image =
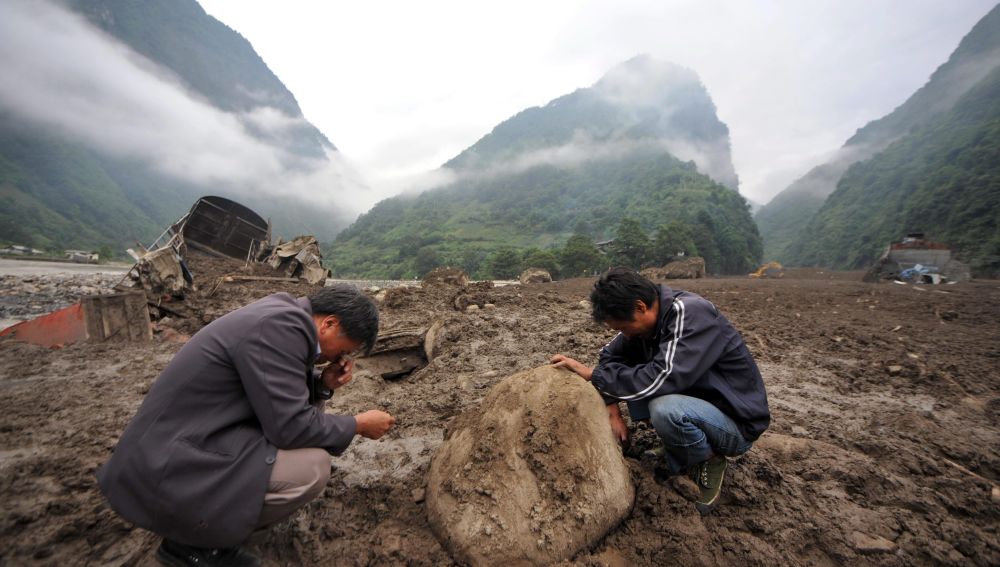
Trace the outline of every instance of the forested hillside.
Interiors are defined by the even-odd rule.
[[[762,246],[744,197],[704,173],[707,168],[736,185],[729,154],[728,129],[717,119],[712,101],[692,71],[644,58],[633,59],[610,72],[592,88],[580,90],[514,116],[447,164],[459,177],[454,183],[418,194],[385,199],[338,236],[327,257],[334,274],[346,277],[414,277],[438,265],[458,266],[477,277],[505,277],[518,266],[540,265],[564,271],[567,276],[625,261],[657,263],[679,251],[705,255],[710,273],[743,273],[759,260]],[[647,253],[633,255],[612,244],[609,255],[594,256],[593,242],[636,233]],[[679,159],[669,150],[683,147],[716,148],[716,157],[699,163]],[[685,239],[668,240],[662,228],[669,225]],[[657,241],[668,249],[655,251]]]
[[[97,137],[113,145],[117,133],[130,127],[125,118],[127,109],[109,108],[109,121],[82,138],[77,131],[51,123],[45,124],[0,106],[0,241],[54,250],[108,246],[118,254],[138,240],[149,244],[168,224],[178,219],[200,195],[220,194],[239,200],[274,221],[277,232],[289,236],[309,231],[329,240],[346,221],[311,203],[305,195],[274,197],[278,192],[252,190],[232,185],[182,178],[155,166],[149,154],[183,155],[163,133],[153,130],[129,135],[148,135],[148,140],[161,140],[159,151],[140,156],[120,141],[121,151],[110,152],[91,141]],[[55,6],[65,6],[149,61],[128,55],[137,65],[180,86],[185,92],[223,112],[249,137],[262,141],[261,147],[272,147],[286,170],[306,173],[318,163],[325,162],[327,153],[336,151],[326,137],[304,119],[294,97],[264,63],[245,38],[205,13],[195,0],[72,0]],[[53,51],[81,38],[83,33],[52,38]],[[39,19],[57,13],[51,6],[39,5]],[[206,125],[191,123],[189,129],[213,134]],[[280,137],[267,124],[280,121]],[[63,89],[84,88],[66,80]],[[92,55],[82,52],[64,54],[68,58]],[[97,89],[132,88],[108,84]],[[53,29],[65,28],[65,17]],[[178,104],[174,99],[162,101],[164,105]],[[68,91],[67,105],[75,102]],[[87,37],[101,35],[94,29]],[[173,169],[184,169],[182,162]]]
[[[1000,68],[997,68],[958,101],[951,110],[918,127],[875,157],[850,167],[804,232],[806,237],[790,249],[795,264],[850,269],[866,268],[875,260],[889,242],[897,240],[909,231],[922,230],[932,239],[950,244],[964,260],[971,263],[975,274],[1000,276],[1000,142]]]
[[[796,261],[797,255],[790,250],[806,236],[803,232],[829,195],[836,189],[838,181],[851,165],[874,156],[895,140],[949,110],[959,98],[1000,64],[1000,5],[981,19],[963,39],[947,61],[933,73],[926,84],[891,113],[882,118],[871,122],[856,132],[830,161],[818,166],[793,183],[758,211],[755,217],[763,240],[766,259],[788,263]]]

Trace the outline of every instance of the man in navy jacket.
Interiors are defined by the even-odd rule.
[[[770,417],[762,376],[740,335],[712,303],[693,293],[658,286],[630,269],[615,268],[602,275],[594,286],[591,297],[594,320],[620,332],[601,350],[598,365],[592,369],[562,354],[552,357],[553,365],[568,368],[591,382],[607,402],[612,430],[622,442],[628,436],[617,402],[626,401],[633,420],[649,420],[664,443],[651,454],[663,459],[670,474],[688,473],[701,489],[697,508],[704,515],[716,506],[727,465],[726,457],[744,454],[769,425]]]

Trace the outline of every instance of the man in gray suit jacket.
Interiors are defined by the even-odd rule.
[[[165,538],[156,555],[162,562],[175,565],[259,565],[259,559],[237,548],[252,532],[283,519],[321,493],[330,474],[330,454],[340,455],[357,435],[378,439],[395,423],[392,415],[373,409],[354,416],[327,415],[321,408],[333,390],[347,383],[352,377],[351,353],[371,351],[378,332],[378,311],[372,300],[350,285],[329,286],[309,297],[297,299],[286,293],[274,294],[221,317],[198,332],[185,344],[155,381],[141,406],[123,433],[110,460],[97,471],[99,486],[114,510],[129,521]],[[313,368],[317,362],[331,363],[321,372]]]

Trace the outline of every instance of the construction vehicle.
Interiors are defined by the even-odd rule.
[[[771,261],[759,267],[755,272],[748,274],[749,278],[780,278],[784,276],[784,268],[779,262]]]

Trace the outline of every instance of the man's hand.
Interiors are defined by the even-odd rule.
[[[354,361],[350,359],[341,358],[336,361],[330,363],[323,371],[321,377],[322,381],[329,389],[334,390],[348,383],[352,378]]]
[[[356,433],[370,439],[377,439],[381,437],[394,425],[395,421],[394,417],[387,413],[379,410],[369,410],[355,416],[356,424]]]
[[[579,375],[586,380],[590,381],[593,370],[592,368],[588,367],[577,361],[561,354],[556,354],[550,359],[550,363],[557,368],[565,368]]]
[[[628,439],[628,430],[617,403],[614,403],[607,406],[611,428],[615,437],[619,442],[624,444]]]

